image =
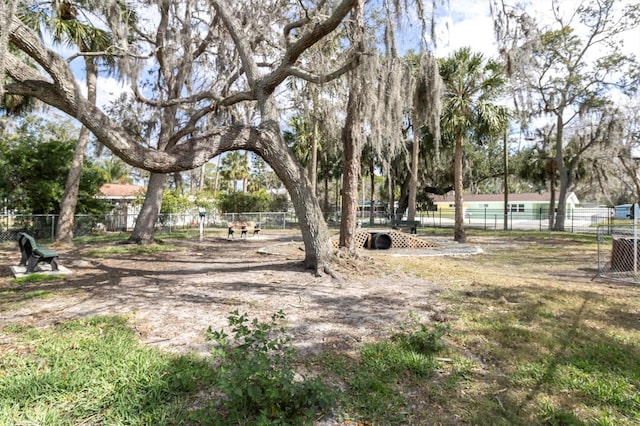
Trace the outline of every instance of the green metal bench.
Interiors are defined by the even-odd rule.
[[[43,246],[38,246],[34,238],[25,232],[18,233],[18,243],[20,248],[21,254],[20,266],[26,266],[26,273],[34,272],[36,267],[40,263],[46,263],[50,265],[52,271],[59,271],[57,262],[58,254],[56,251]]]
[[[416,234],[417,232],[417,227],[421,225],[420,221],[397,220],[393,219],[391,223],[393,229],[405,228],[409,228],[411,234]]]

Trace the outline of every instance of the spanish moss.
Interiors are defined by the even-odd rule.
[[[16,12],[17,0],[4,0],[0,2],[0,11],[3,19],[0,22],[0,83],[0,99],[2,99],[4,95],[4,88],[6,65],[5,60],[8,49],[10,29],[12,25],[12,21]]]

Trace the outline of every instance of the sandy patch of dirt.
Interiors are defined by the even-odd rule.
[[[208,353],[211,344],[203,339],[207,328],[220,329],[226,327],[228,314],[235,310],[266,321],[277,310],[283,310],[287,317],[287,326],[298,349],[309,354],[327,351],[351,351],[362,342],[381,337],[406,320],[409,312],[414,312],[426,319],[439,319],[447,308],[438,298],[440,290],[435,283],[422,280],[392,268],[378,256],[371,259],[363,249],[364,258],[337,268],[343,279],[338,281],[328,277],[317,278],[300,266],[303,258],[302,244],[299,236],[267,234],[255,238],[229,240],[216,237],[199,240],[180,240],[174,242],[180,249],[151,256],[135,255],[115,255],[104,258],[89,257],[85,254],[91,247],[84,246],[61,252],[60,263],[72,270],[73,274],[60,281],[29,284],[11,284],[10,266],[18,263],[19,250],[2,250],[0,294],[11,294],[18,300],[21,293],[36,290],[50,290],[53,296],[24,301],[16,309],[9,309],[0,302],[0,328],[14,322],[42,326],[71,319],[101,315],[127,314],[143,343],[170,351]]]

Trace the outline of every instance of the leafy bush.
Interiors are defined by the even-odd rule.
[[[72,163],[77,136],[77,131],[72,127],[71,122],[55,122],[42,118],[28,117],[16,121],[16,125],[0,138],[0,199],[4,200],[6,208],[17,213],[50,214],[59,214],[61,196],[64,192],[67,176]],[[83,163],[78,192],[76,212],[83,214],[104,214],[110,209],[109,202],[94,197],[104,181],[92,159],[86,158]]]
[[[216,341],[218,346],[213,353],[222,359],[219,368],[222,378],[220,387],[225,396],[221,402],[225,415],[224,424],[302,424],[311,422],[317,412],[328,410],[333,402],[332,391],[318,379],[307,379],[294,371],[294,359],[295,351],[285,330],[280,324],[285,319],[285,315],[281,310],[271,316],[271,321],[265,324],[255,319],[249,321],[247,315],[233,311],[228,318],[233,334],[232,338],[223,331],[207,330],[207,339]]]
[[[290,202],[287,194],[273,194],[271,197],[271,201],[269,205],[269,211],[274,212],[285,212],[288,210]]]
[[[194,203],[188,197],[184,195],[177,189],[163,191],[163,196],[161,208],[161,213],[165,214],[182,213],[194,207]]]
[[[227,193],[220,193],[218,207],[223,213],[234,212],[240,213],[243,212],[262,212],[270,210],[271,197],[267,191],[263,189],[251,193],[247,192],[235,191]]]

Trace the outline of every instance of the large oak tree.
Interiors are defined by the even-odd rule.
[[[193,169],[200,166],[221,152],[242,149],[256,152],[269,163],[289,191],[299,220],[305,244],[305,265],[320,271],[325,267],[332,254],[328,231],[311,184],[304,170],[283,140],[279,126],[280,116],[275,91],[291,76],[318,83],[336,78],[358,65],[359,52],[347,47],[342,52],[342,64],[330,72],[321,75],[306,67],[306,55],[318,41],[330,36],[339,28],[357,1],[345,0],[337,3],[321,1],[311,6],[298,1],[229,3],[221,1],[198,2],[190,0],[177,5],[169,1],[158,0],[139,4],[139,15],[149,17],[148,22],[140,21],[134,32],[127,31],[118,1],[109,2],[104,18],[114,36],[114,43],[108,52],[119,56],[137,101],[157,109],[165,129],[153,143],[142,144],[84,96],[67,60],[49,48],[12,13],[14,2],[0,2],[0,42],[5,39],[39,65],[35,69],[3,47],[2,67],[12,80],[2,88],[6,93],[34,97],[74,117],[90,130],[100,142],[129,164],[160,174]],[[252,123],[220,120],[224,112],[247,102],[258,111],[259,119]],[[182,79],[184,85],[161,89],[145,76],[161,68],[166,72],[160,85]],[[18,2],[18,7],[27,6],[29,2]],[[188,40],[178,36],[189,32]]]

